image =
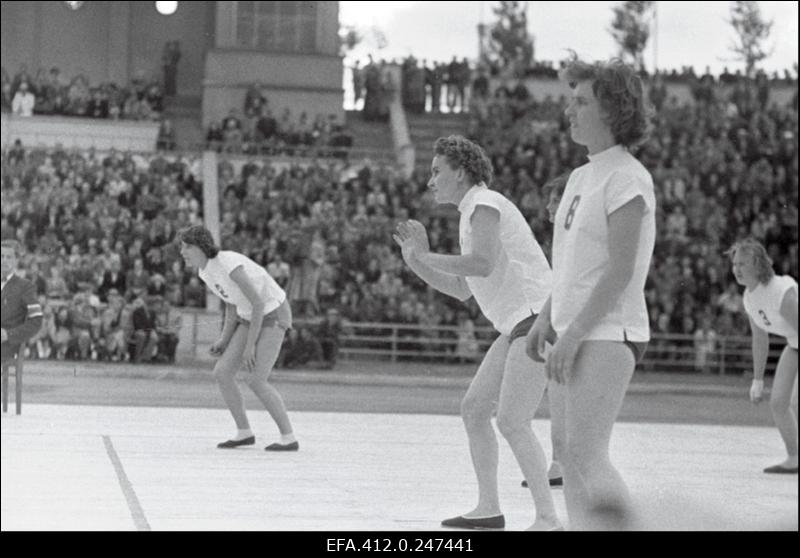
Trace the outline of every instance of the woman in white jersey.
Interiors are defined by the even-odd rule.
[[[181,253],[187,264],[198,269],[199,276],[213,292],[226,303],[224,326],[219,339],[211,347],[212,355],[219,356],[214,373],[224,400],[235,421],[238,431],[234,437],[217,445],[220,449],[227,449],[255,444],[255,437],[250,427],[241,393],[236,382],[236,373],[243,365],[247,371],[246,382],[267,410],[279,428],[281,440],[266,447],[266,451],[295,451],[299,449],[282,397],[267,381],[279,353],[285,333],[292,325],[291,310],[285,293],[264,268],[243,255],[232,251],[220,251],[208,230],[201,226],[191,226],[180,233]]]
[[[546,340],[558,336],[545,364],[548,377],[563,388],[549,392],[554,421],[563,420],[566,433],[566,450],[558,452],[564,473],[565,497],[571,528],[626,528],[629,524],[629,497],[626,485],[610,460],[609,448],[612,429],[637,362],[650,338],[644,287],[655,241],[655,199],[652,179],[649,173],[627,150],[645,139],[648,126],[642,83],[634,70],[618,61],[588,64],[573,57],[561,74],[574,92],[566,110],[573,141],[588,148],[589,162],[571,173],[555,218],[553,253],[553,292],[527,337],[529,356],[541,360]]]
[[[764,473],[782,474],[798,474],[797,372],[798,368],[798,284],[791,276],[776,276],[773,270],[772,262],[763,246],[753,238],[736,242],[728,252],[732,259],[732,267],[736,282],[745,287],[743,301],[751,326],[754,377],[750,391],[750,398],[755,404],[762,400],[765,371],[769,347],[769,333],[785,337],[787,342],[779,359],[774,377],[770,399],[770,406],[777,427],[784,442],[788,455],[787,459],[781,463],[765,468]]]
[[[442,526],[480,529],[503,528],[506,523],[500,509],[497,478],[498,446],[491,419],[496,409],[498,428],[509,444],[529,485],[536,509],[536,517],[531,528],[537,530],[560,529],[546,475],[546,457],[531,428],[531,421],[547,385],[542,366],[532,366],[525,354],[524,337],[550,292],[552,270],[520,211],[504,196],[488,188],[491,178],[491,163],[481,147],[458,135],[436,140],[429,184],[437,203],[457,205],[460,213],[459,234],[461,255],[431,254],[425,227],[415,220],[398,224],[395,240],[401,246],[404,260],[415,273],[433,288],[461,300],[474,296],[483,313],[500,333],[486,354],[462,402],[461,413],[466,428],[479,491],[477,506],[469,512],[442,522]]]

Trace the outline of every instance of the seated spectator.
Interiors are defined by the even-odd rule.
[[[132,360],[134,363],[149,362],[156,356],[159,339],[156,329],[156,324],[155,315],[150,305],[143,295],[139,295],[134,299],[133,306],[132,324],[133,328],[133,356]]]
[[[124,299],[116,288],[110,288],[107,294],[108,303],[101,315],[101,336],[104,358],[114,362],[123,361],[127,355],[127,342],[131,326],[131,312],[126,308]]]
[[[146,293],[150,282],[150,275],[144,268],[143,259],[137,256],[134,260],[133,267],[126,276],[126,285],[129,293],[135,296],[138,296]]]
[[[39,330],[29,341],[32,356],[39,359],[49,359],[53,353],[53,349],[52,340],[55,335],[55,310],[48,304],[45,296],[41,295],[37,298],[43,310],[43,318],[41,326]]]
[[[284,262],[280,254],[276,253],[271,261],[266,268],[268,272],[282,288],[286,288],[290,278],[290,267],[288,263]]]
[[[102,302],[108,302],[108,294],[113,288],[118,294],[127,292],[126,276],[121,271],[121,263],[119,258],[110,258],[109,263],[110,268],[104,272],[102,280],[98,288],[99,297]]]
[[[156,304],[156,331],[158,335],[158,360],[167,363],[175,363],[176,348],[178,344],[180,330],[182,326],[182,313],[178,310],[173,308],[167,300],[160,298]]]
[[[68,345],[66,357],[78,360],[88,360],[92,355],[94,344],[96,340],[93,334],[98,324],[96,314],[94,308],[90,305],[88,297],[83,293],[78,293],[73,298],[69,309],[70,341]]]
[[[291,369],[307,365],[313,361],[318,362],[322,360],[322,350],[318,341],[313,336],[310,330],[304,327],[290,329],[284,341],[279,360],[280,366]]]
[[[336,308],[327,309],[326,315],[318,326],[316,337],[321,349],[321,355],[322,367],[332,369],[335,365],[339,350],[340,340],[340,336],[342,332],[342,325],[340,313]]]
[[[29,86],[27,82],[21,82],[19,89],[15,94],[12,101],[12,112],[16,115],[25,117],[29,117],[33,115],[36,100],[34,94],[29,91]]]
[[[204,287],[200,283],[198,276],[191,276],[187,285],[184,290],[184,302],[187,307],[194,308],[201,308],[205,307],[206,297],[206,292]]]

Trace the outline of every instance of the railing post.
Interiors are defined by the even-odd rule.
[[[193,359],[197,359],[197,351],[198,329],[198,318],[199,312],[192,312],[193,317],[192,336],[192,355]]]
[[[394,324],[392,327],[391,348],[391,362],[396,362],[397,358],[397,328]]]

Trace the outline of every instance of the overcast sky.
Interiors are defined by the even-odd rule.
[[[482,21],[490,25],[495,19],[491,8],[497,2],[481,1],[445,2],[425,1],[404,1],[360,2],[341,1],[340,6],[340,20],[342,24],[352,24],[366,30],[376,27],[385,33],[388,45],[379,51],[370,33],[354,54],[363,58],[367,52],[377,53],[378,58],[402,57],[412,54],[419,59],[450,60],[455,55],[476,59],[478,51],[477,24]],[[744,65],[734,60],[729,47],[735,35],[728,21],[731,2],[688,2],[658,1],[657,61],[660,68],[677,69],[684,65],[694,65],[699,71],[710,65],[713,73],[719,73],[726,64],[732,70]],[[529,5],[529,30],[535,38],[535,57],[541,60],[562,60],[570,47],[587,59],[607,58],[619,53],[608,30],[612,16],[612,7],[620,2],[589,2],[531,1]],[[769,43],[775,51],[761,66],[769,71],[791,68],[797,61],[798,39],[798,1],[759,2],[763,14],[774,22]],[[645,61],[648,69],[653,69],[656,43],[654,30],[645,52]]]

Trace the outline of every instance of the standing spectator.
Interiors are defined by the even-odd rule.
[[[441,111],[442,93],[442,88],[446,79],[446,64],[436,62],[432,70],[431,85],[431,111],[437,113]]]
[[[25,117],[29,117],[33,115],[35,103],[35,95],[29,91],[29,87],[27,82],[21,82],[19,89],[14,95],[12,103],[12,112],[16,115]]]
[[[180,44],[176,39],[175,41],[167,41],[165,45],[162,57],[162,63],[164,79],[164,95],[170,97],[177,95],[177,66],[181,57]]]
[[[0,321],[0,364],[5,365],[17,352],[24,343],[38,332],[43,322],[43,311],[35,293],[35,286],[30,282],[17,274],[17,267],[19,244],[12,240],[4,240],[1,245],[0,274],[2,281],[2,317]]]
[[[268,101],[262,92],[263,87],[261,83],[256,82],[251,84],[245,93],[244,105],[243,109],[246,117],[258,116],[264,114],[267,109],[267,105]]]
[[[447,66],[447,74],[446,78],[447,92],[447,105],[450,113],[454,113],[459,93],[460,65],[455,55]]]
[[[354,106],[355,110],[358,110],[358,103],[363,97],[365,81],[364,72],[360,66],[360,61],[356,60],[352,68],[352,78],[354,94]]]
[[[488,99],[489,95],[489,81],[484,67],[480,66],[478,69],[478,75],[474,80],[472,85],[471,96],[473,98],[484,100]]]
[[[369,63],[363,68],[364,76],[365,90],[364,103],[362,111],[364,120],[369,121],[377,120],[379,116],[379,106],[381,102],[381,72],[378,66],[375,64],[371,55],[368,55]]]
[[[171,151],[176,150],[176,141],[175,132],[171,120],[164,118],[161,122],[159,128],[156,147],[160,150]]]
[[[339,311],[334,308],[328,309],[325,317],[318,327],[317,336],[321,349],[321,358],[323,367],[331,369],[335,366],[339,350],[340,338],[342,327],[341,317]]]

